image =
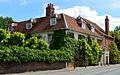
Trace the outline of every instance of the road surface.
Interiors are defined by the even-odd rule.
[[[44,71],[30,72],[15,74],[5,74],[8,75],[120,75],[120,64],[116,64],[118,65],[103,66],[97,67],[99,66],[93,67],[94,66],[85,68],[84,67],[80,67],[75,69],[76,70],[70,70],[72,71],[64,69],[60,70],[54,70]]]

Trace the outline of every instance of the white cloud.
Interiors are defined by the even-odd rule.
[[[90,9],[89,7],[83,6],[75,6],[71,8],[63,9],[61,9],[57,6],[55,6],[56,10],[55,9],[56,13],[63,13],[71,16],[76,18],[76,17],[80,15],[80,16],[90,20],[94,22],[100,26],[100,27],[104,29],[105,25],[105,24],[104,21],[105,23],[105,18],[106,14],[101,16],[97,14],[99,13],[95,10]],[[115,27],[120,25],[120,18],[116,18],[111,16],[112,15],[106,15],[109,17],[110,21],[110,30],[114,30]]]
[[[25,5],[32,2],[31,0],[20,0],[20,4]]]

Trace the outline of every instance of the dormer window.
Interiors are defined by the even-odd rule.
[[[51,18],[50,21],[50,25],[56,25],[57,21],[56,22],[56,18]]]
[[[93,24],[90,24],[91,27],[91,31],[94,32],[95,32],[95,30]]]
[[[31,29],[32,27],[32,23],[27,23],[26,25],[26,29]]]
[[[85,21],[82,19],[81,18],[82,23],[82,27],[83,29],[87,29],[87,27]]]

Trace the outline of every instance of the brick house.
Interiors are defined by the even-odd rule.
[[[45,17],[35,18],[29,20],[18,22],[16,22],[12,23],[13,29],[12,33],[13,32],[19,32],[27,34],[31,34],[32,36],[36,36],[40,38],[42,38],[49,44],[52,39],[52,34],[53,34],[55,30],[59,30],[63,29],[66,30],[66,33],[70,32],[71,33],[75,36],[73,37],[78,40],[80,36],[87,38],[89,36],[95,39],[99,44],[102,47],[103,51],[103,52],[101,60],[102,64],[109,64],[109,53],[108,48],[111,42],[112,40],[113,42],[113,36],[112,38],[109,34],[109,21],[108,16],[106,16],[105,21],[105,31],[101,28],[95,23],[91,22],[91,21],[86,19],[79,16],[76,18],[74,18],[65,14],[61,13],[62,14],[55,14],[54,12],[55,10],[53,4],[52,5],[51,3],[47,5],[46,10],[46,15]]]

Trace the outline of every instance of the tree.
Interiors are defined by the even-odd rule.
[[[112,64],[116,64],[120,63],[120,52],[117,47],[115,43],[116,42],[112,42],[109,48],[110,54],[110,63]]]
[[[0,28],[2,28],[8,31],[11,31],[11,24],[13,21],[14,20],[10,17],[4,17],[6,18],[0,17]]]
[[[93,61],[92,61],[88,64],[93,65],[99,64],[97,63],[100,61],[102,50],[98,43],[92,38],[90,36],[88,39],[88,44],[91,46],[92,50],[93,57]]]
[[[120,31],[120,26],[118,26],[113,30],[116,31]]]
[[[0,43],[2,43],[8,39],[10,37],[9,32],[8,32],[5,30],[0,28]]]
[[[110,32],[111,36],[113,36],[115,40],[115,42],[119,50],[120,50],[120,45],[119,47],[120,43],[120,32],[118,31],[112,31]]]
[[[9,39],[8,40],[8,44],[11,45],[23,46],[25,41],[25,35],[19,32],[13,32],[15,33],[11,34]]]

